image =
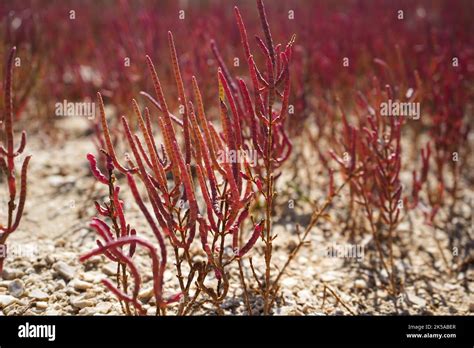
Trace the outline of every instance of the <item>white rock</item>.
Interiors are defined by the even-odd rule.
[[[380,271],[380,276],[385,279],[389,278],[388,277],[388,274],[386,270],[384,269],[386,268],[382,268]]]
[[[422,299],[424,298],[419,297],[413,293],[407,293],[407,295],[408,301],[414,304],[420,308],[425,307],[426,305],[426,300]]]
[[[0,288],[8,288],[9,285],[11,281],[9,280],[0,280]]]
[[[303,256],[301,256],[300,258],[299,256],[298,263],[305,266],[307,265],[309,260],[307,260],[309,259]]]
[[[102,267],[102,272],[109,276],[115,276],[116,274],[117,268],[116,264],[110,263],[108,263]]]
[[[4,308],[9,305],[17,302],[17,299],[14,297],[10,295],[0,295],[0,308]]]
[[[75,272],[74,268],[68,265],[64,262],[62,261],[58,261],[54,266],[54,270],[63,278],[67,280],[71,280],[74,276]]]
[[[55,291],[63,289],[66,287],[66,283],[65,283],[64,279],[59,279],[56,283],[56,285],[54,289]]]
[[[88,307],[91,307],[95,306],[96,302],[95,300],[91,299],[85,299],[85,298],[81,296],[82,297],[71,298],[70,300],[70,304],[75,307],[80,309]]]
[[[48,316],[56,316],[60,314],[58,311],[52,310],[47,310],[44,314]]]
[[[307,278],[313,278],[316,273],[315,269],[312,267],[308,267],[308,269],[307,267],[303,273],[303,276]]]
[[[38,289],[35,289],[31,291],[28,296],[31,298],[37,299],[40,300],[47,300],[49,297],[50,296],[46,293]]]
[[[144,302],[148,302],[153,295],[154,294],[154,290],[153,287],[151,287],[146,289],[145,289],[140,292],[138,296],[138,298]]]
[[[82,276],[83,281],[85,281],[91,283],[98,283],[104,278],[92,272],[85,272],[87,273],[83,273]]]
[[[20,270],[8,268],[4,268],[2,274],[2,278],[5,280],[12,280],[17,278],[21,278],[24,274],[24,272]]]
[[[342,276],[340,272],[328,271],[321,276],[321,280],[325,282],[330,282],[341,278]]]
[[[293,278],[284,278],[282,282],[282,286],[290,288],[296,286],[298,283],[297,279]]]
[[[91,288],[92,286],[92,284],[91,283],[76,279],[71,282],[73,287],[77,290],[79,291],[83,291]]]
[[[298,291],[297,295],[298,297],[298,303],[305,303],[311,300],[313,296],[312,295],[311,291],[310,291],[306,289],[304,290]]]
[[[312,305],[308,304],[304,304],[303,309],[302,309],[304,314],[313,314],[314,311],[315,313],[315,309]]]
[[[444,286],[445,290],[449,291],[453,291],[458,289],[461,287],[457,284],[445,283]]]
[[[84,307],[86,308],[82,308],[79,312],[79,315],[86,315],[86,316],[95,314],[95,313],[94,309],[89,307]]]
[[[356,279],[354,283],[354,287],[357,289],[365,289],[367,288],[367,284],[365,280],[361,279]]]
[[[288,306],[284,306],[277,309],[275,314],[277,315],[281,315],[286,316],[284,315],[289,315],[292,309],[292,307]]]
[[[48,308],[48,303],[43,301],[38,301],[40,302],[36,302],[36,308],[39,309],[43,310]]]
[[[56,262],[56,257],[52,254],[48,254],[47,256],[46,254],[45,260],[49,265],[54,264],[52,263]]]
[[[11,281],[8,287],[8,290],[11,295],[17,298],[19,298],[23,295],[25,290],[24,288],[24,284],[21,280],[17,279],[16,279],[12,281]]]
[[[102,302],[96,305],[95,310],[97,313],[106,314],[111,310],[112,306],[112,304],[108,302]]]
[[[298,309],[294,308],[292,308],[288,314],[292,316],[301,316],[305,314]]]
[[[156,307],[151,307],[147,309],[147,315],[150,316],[155,316],[156,314]]]

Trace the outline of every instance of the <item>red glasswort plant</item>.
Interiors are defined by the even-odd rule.
[[[214,44],[213,49],[220,66],[218,73],[219,109],[222,132],[218,131],[212,122],[208,121],[197,79],[192,77],[193,104],[186,94],[172,33],[168,32],[168,43],[178,96],[179,117],[170,112],[158,75],[150,58],[146,57],[157,99],[146,93],[142,93],[152,104],[158,113],[158,123],[164,141],[158,148],[152,125],[152,113],[146,107],[143,114],[137,102],[133,100],[133,108],[141,135],[134,133],[125,116],[120,119],[133,156],[126,159],[127,165],[121,164],[116,155],[105,116],[102,98],[98,93],[98,100],[106,153],[110,158],[110,165],[126,175],[134,197],[157,239],[161,249],[161,265],[158,272],[154,272],[154,280],[160,287],[156,297],[160,309],[168,302],[162,300],[163,272],[166,265],[166,239],[174,252],[176,272],[182,296],[177,313],[183,315],[192,313],[200,295],[204,293],[215,306],[218,313],[222,313],[220,305],[227,295],[230,280],[227,268],[233,262],[237,262],[248,313],[252,312],[242,266],[242,259],[261,237],[265,243],[266,280],[264,285],[256,278],[265,300],[265,314],[268,314],[276,292],[270,289],[270,273],[273,235],[271,229],[275,176],[274,172],[288,157],[291,151],[291,144],[284,129],[289,97],[289,64],[291,57],[293,38],[284,49],[273,44],[262,2],[257,1],[267,43],[256,39],[264,55],[266,69],[259,70],[250,51],[245,28],[238,9],[235,11],[253,87],[253,102],[244,79],[233,80]],[[106,243],[85,257],[108,250],[122,266],[131,264],[119,254],[114,255],[117,246],[141,240],[137,237],[127,237],[128,231],[122,218],[110,209],[110,205],[103,208],[98,207],[100,213],[119,220],[115,229],[119,239],[104,239]],[[252,219],[252,231],[244,243],[243,225],[250,215],[249,210],[258,193],[266,199],[266,217],[257,223]],[[151,213],[142,200],[134,177],[139,177],[145,188],[152,209]],[[125,297],[125,289],[111,288],[122,301],[131,303],[138,309],[135,297]],[[93,158],[88,156],[97,179],[110,186],[112,180],[99,173]],[[109,236],[106,226],[94,220],[93,226],[103,238]],[[197,255],[191,247],[198,232],[201,250]],[[259,159],[251,165],[247,153],[255,150]],[[205,263],[195,258],[201,251],[206,257]],[[217,282],[211,287],[205,281],[213,277]],[[111,201],[119,200],[111,187]],[[195,186],[193,172],[199,182]],[[280,109],[276,109],[277,101],[281,102]],[[136,270],[130,270],[136,280]],[[115,210],[121,205],[114,202]]]
[[[265,211],[262,223],[262,233],[261,238],[264,243],[264,258],[265,262],[264,283],[259,281],[254,270],[254,276],[264,300],[264,314],[268,315],[277,292],[271,277],[273,241],[275,237],[272,233],[272,226],[275,191],[276,170],[290,155],[292,146],[285,130],[285,122],[288,112],[290,89],[290,78],[289,65],[292,58],[294,35],[285,47],[280,44],[274,45],[263,2],[258,0],[257,5],[265,40],[256,36],[257,44],[263,54],[264,68],[258,68],[249,46],[246,29],[239,11],[235,6],[235,12],[246,60],[248,64],[253,90],[253,102],[245,82],[241,79],[237,80],[244,106],[235,106],[237,98],[237,89],[214,47],[213,51],[223,71],[219,73],[219,81],[224,89],[220,93],[221,104],[224,92],[230,105],[235,120],[239,120],[239,112],[243,114],[242,121],[235,123],[236,129],[241,129],[245,124],[250,131],[248,137],[251,144],[246,147],[256,151],[261,162],[254,171],[257,175],[252,178],[265,202]],[[239,140],[238,146],[245,138]]]
[[[355,110],[358,126],[351,126],[343,112],[343,135],[337,152],[343,153],[342,157],[336,155],[336,151],[331,151],[331,156],[341,166],[341,171],[346,178],[351,177],[350,184],[350,190],[351,200],[362,206],[366,218],[382,265],[390,280],[391,292],[397,295],[398,287],[393,247],[396,237],[396,229],[402,218],[401,212],[417,206],[420,192],[427,179],[430,155],[429,145],[421,151],[422,159],[421,176],[413,170],[413,178],[411,199],[402,196],[403,192],[403,186],[400,177],[402,167],[402,127],[405,120],[401,117],[381,115],[381,105],[388,100],[405,100],[400,97],[401,92],[396,94],[389,84],[384,92],[381,88],[378,79],[374,77],[373,86],[368,99],[360,91],[357,96],[357,104]],[[416,97],[416,93],[406,100],[413,102]],[[356,215],[351,203],[351,216]]]
[[[218,313],[222,312],[219,305],[226,296],[229,286],[228,274],[225,269],[229,263],[244,256],[251,248],[261,232],[261,224],[256,224],[248,242],[239,248],[239,228],[248,215],[249,203],[253,196],[249,162],[219,162],[219,156],[229,148],[236,149],[236,142],[240,134],[233,132],[225,105],[221,99],[221,118],[224,131],[220,136],[215,128],[206,118],[197,81],[193,77],[193,89],[197,106],[197,116],[192,102],[187,100],[172,36],[169,32],[168,36],[172,63],[182,109],[182,121],[170,114],[159,79],[151,59],[146,57],[153,80],[157,101],[153,103],[159,109],[158,122],[163,135],[160,155],[153,133],[150,111],[146,108],[144,118],[136,101],[133,101],[133,108],[144,140],[144,144],[137,134],[133,135],[128,120],[122,116],[122,123],[134,160],[128,157],[129,169],[118,162],[106,121],[102,97],[98,94],[102,126],[104,133],[106,151],[110,156],[110,160],[117,169],[127,175],[128,182],[136,201],[158,240],[161,251],[161,263],[158,271],[153,273],[155,283],[160,286],[155,296],[160,308],[167,304],[161,298],[162,278],[166,263],[166,248],[164,238],[168,239],[176,258],[176,272],[183,297],[177,314],[188,314],[200,293],[205,293],[216,306]],[[205,204],[205,215],[200,215],[191,168],[192,159],[196,170],[200,188]],[[190,249],[198,228],[202,249],[207,257],[207,262],[196,261]],[[154,213],[149,212],[141,197],[133,175],[139,176],[144,185]],[[212,270],[217,280],[215,289],[209,287],[203,282]],[[107,241],[114,246],[142,239],[124,235],[122,241]],[[92,172],[105,183],[109,182],[95,168]],[[178,145],[178,134],[184,139],[184,152]],[[197,286],[192,297],[191,290],[194,280]],[[168,175],[172,176],[173,186],[169,188]],[[229,245],[234,252],[229,255],[226,251]],[[188,273],[184,275],[183,263],[187,266]],[[225,240],[231,236],[231,244],[227,245]],[[102,248],[87,255],[87,257],[104,249]],[[173,121],[179,129],[177,134]],[[213,242],[207,241],[210,234]],[[99,228],[96,222],[93,228]]]
[[[137,298],[141,288],[141,278],[139,270],[133,259],[137,245],[148,251],[152,264],[153,284],[153,292],[157,306],[156,315],[165,314],[166,305],[180,300],[181,294],[177,294],[165,299],[163,293],[163,274],[165,270],[167,261],[167,254],[163,238],[153,221],[139,193],[134,179],[131,174],[127,174],[128,182],[137,203],[150,225],[157,239],[160,249],[160,257],[154,245],[137,235],[136,230],[127,223],[124,213],[123,204],[119,197],[120,187],[115,185],[114,167],[112,158],[106,153],[108,175],[103,174],[98,168],[96,159],[92,154],[88,154],[87,158],[94,176],[98,182],[108,186],[109,200],[102,205],[95,201],[97,213],[101,216],[108,218],[111,222],[111,226],[99,218],[94,218],[91,224],[103,241],[97,239],[98,248],[84,255],[79,259],[83,262],[95,255],[102,254],[112,261],[117,263],[116,286],[106,279],[102,283],[113,293],[117,296],[125,313],[129,315],[136,314],[141,315],[146,314]],[[132,275],[134,285],[132,293],[128,294],[128,271]],[[128,252],[124,252],[124,246],[128,246]],[[133,312],[130,306],[134,308]]]
[[[6,243],[8,236],[18,228],[22,217],[26,199],[27,189],[27,172],[28,166],[31,156],[26,156],[23,161],[21,172],[20,190],[17,194],[17,179],[15,171],[15,158],[22,154],[26,145],[26,131],[22,132],[20,144],[16,150],[14,146],[13,117],[12,85],[13,73],[13,60],[17,49],[13,47],[10,52],[7,63],[4,86],[4,108],[0,119],[1,131],[4,140],[2,146],[0,146],[0,167],[1,179],[6,181],[8,189],[8,195],[7,220],[5,224],[0,223],[0,246],[4,252],[0,256],[0,275],[3,268],[4,261],[6,257]],[[17,196],[19,197],[17,202]]]
[[[104,285],[114,293],[119,299],[123,310],[128,316],[132,314],[130,304],[132,304],[136,311],[141,314],[144,312],[137,300],[137,295],[140,289],[140,278],[137,269],[132,260],[136,247],[136,242],[130,241],[128,255],[123,253],[123,245],[113,244],[119,241],[128,240],[130,236],[136,236],[136,230],[131,228],[126,222],[123,209],[123,203],[119,198],[120,187],[115,186],[114,168],[110,156],[105,155],[107,163],[107,175],[102,174],[97,165],[96,159],[94,155],[88,153],[87,158],[89,162],[92,173],[98,182],[108,187],[109,202],[105,202],[101,206],[97,201],[95,204],[98,215],[108,218],[111,222],[112,229],[102,220],[98,218],[94,218],[91,225],[103,240],[96,240],[99,248],[84,256],[80,259],[83,261],[100,252],[109,259],[117,263],[116,286],[110,283],[107,279],[103,280]],[[132,296],[127,295],[128,285],[127,266],[135,279],[135,287]],[[154,260],[157,255],[153,255]]]

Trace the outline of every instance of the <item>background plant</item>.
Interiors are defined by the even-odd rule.
[[[27,187],[27,172],[28,166],[31,156],[24,157],[21,169],[19,192],[17,191],[18,181],[15,169],[15,158],[21,155],[25,149],[26,143],[26,131],[22,132],[21,138],[19,146],[15,149],[14,134],[14,117],[12,89],[13,73],[13,61],[15,56],[16,48],[14,46],[11,50],[7,60],[4,87],[4,107],[0,121],[1,129],[1,133],[3,137],[3,144],[0,148],[0,163],[1,181],[7,186],[8,194],[8,204],[6,221],[0,224],[0,245],[4,251],[6,250],[6,242],[9,235],[18,229],[22,217],[26,199]],[[4,261],[6,257],[5,252],[0,257],[0,271],[3,270]]]

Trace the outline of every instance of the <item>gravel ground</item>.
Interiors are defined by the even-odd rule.
[[[331,219],[313,228],[309,245],[303,247],[282,280],[280,295],[272,312],[277,315],[363,315],[420,314],[451,315],[472,314],[474,310],[474,270],[471,264],[463,262],[472,256],[472,210],[469,204],[461,202],[456,216],[440,232],[424,224],[415,211],[399,226],[398,233],[400,239],[395,250],[396,267],[400,276],[403,290],[399,298],[392,298],[382,285],[388,280],[378,263],[371,238],[357,233],[351,234],[345,223],[341,199],[330,209]],[[90,189],[94,181],[89,175],[85,154],[94,150],[84,131],[84,125],[81,121],[68,122],[68,129],[64,139],[55,145],[38,143],[33,137],[27,147],[32,156],[26,211],[20,229],[9,238],[10,253],[0,284],[0,315],[122,315],[120,304],[101,284],[101,279],[115,275],[115,266],[101,257],[95,257],[84,264],[79,263],[78,257],[95,247],[95,233],[88,228],[88,222],[94,214],[92,199],[95,193]],[[302,203],[294,209],[279,209],[276,214],[281,217],[275,225],[276,241],[273,259],[276,265],[282,265],[297,242],[294,222],[306,223],[308,208]],[[221,305],[226,315],[247,314],[240,285],[237,280],[229,291],[228,299]],[[145,256],[138,253],[139,264],[145,275],[140,297],[148,314],[154,314],[155,308],[150,296],[151,283]],[[358,245],[364,248],[361,257],[327,257],[330,247]],[[169,270],[165,274],[165,291],[171,294],[177,292],[178,284],[173,274]],[[135,206],[131,205],[127,211],[127,218],[132,225],[145,226]],[[262,313],[263,303],[252,287],[249,293],[255,314]],[[205,304],[193,314],[215,315],[215,308],[210,304]],[[263,269],[263,258],[257,257],[253,261],[258,272]],[[238,280],[238,268],[233,268],[229,272]],[[246,267],[247,280],[251,279],[250,268]],[[285,193],[292,196],[292,190],[286,187]],[[176,309],[176,304],[169,309],[171,315]],[[457,246],[458,254],[450,252]],[[283,193],[279,201],[286,199]]]

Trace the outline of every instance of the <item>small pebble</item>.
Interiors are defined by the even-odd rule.
[[[72,285],[74,288],[75,289],[79,291],[83,291],[91,288],[92,286],[92,284],[91,283],[76,279],[72,281]]]
[[[420,308],[422,308],[426,306],[426,300],[418,296],[413,293],[407,293],[407,295],[408,301],[412,303]]]
[[[305,303],[311,300],[312,296],[313,298],[311,291],[310,291],[306,289],[304,290],[298,291],[297,295],[298,299],[297,298],[298,303],[304,304]]]
[[[9,305],[13,303],[17,302],[17,299],[14,297],[10,295],[0,295],[0,308],[4,308]]]
[[[19,279],[15,279],[9,284],[8,288],[8,292],[13,296],[17,298],[19,298],[23,295],[25,291],[24,287],[24,283],[20,280]]]
[[[75,272],[74,268],[73,268],[62,261],[58,261],[54,266],[54,270],[63,278],[67,280],[71,280],[74,276]]]
[[[116,275],[117,267],[115,264],[110,263],[105,265],[102,268],[102,272],[107,275],[109,276],[113,276]]]
[[[53,254],[50,254],[46,255],[45,259],[46,263],[50,265],[56,262],[56,258]]]
[[[43,310],[48,308],[48,303],[43,301],[38,301],[40,302],[36,302],[36,308],[39,309]]]
[[[3,272],[2,273],[2,278],[5,280],[13,280],[17,278],[21,278],[24,274],[24,272],[20,270],[12,269],[8,268],[4,268]]]
[[[112,304],[108,302],[100,302],[95,308],[96,312],[104,314],[106,314],[111,310],[112,306]]]
[[[312,314],[315,310],[313,306],[309,304],[304,304],[303,308],[302,310],[304,314]]]
[[[147,311],[147,315],[150,316],[155,316],[156,314],[156,307],[150,307]]]
[[[31,291],[28,296],[31,298],[33,298],[39,300],[47,300],[49,297],[50,296],[46,293],[38,289],[35,289]]]
[[[291,316],[303,316],[304,314],[303,312],[298,309],[294,308],[292,308],[289,312],[288,314]]]
[[[89,307],[84,307],[86,308],[82,308],[79,312],[79,315],[92,315],[96,313],[93,309]]]
[[[357,279],[354,283],[354,287],[357,289],[365,289],[367,288],[367,284],[365,280],[361,279]]]
[[[140,292],[138,296],[139,299],[144,302],[148,302],[153,295],[154,294],[154,290],[153,287],[151,287],[146,289],[145,289]]]
[[[63,289],[66,287],[66,283],[65,283],[64,279],[59,279],[56,283],[56,285],[54,289],[55,291]]]
[[[95,306],[96,302],[95,300],[91,299],[85,299],[82,297],[79,297],[75,298],[71,298],[70,300],[70,304],[75,307],[80,309],[88,307],[92,307]]]
[[[343,275],[339,272],[329,271],[321,275],[321,280],[325,282],[330,282],[343,278]]]
[[[285,278],[282,282],[282,286],[290,288],[295,286],[299,283],[298,282],[295,278]]]
[[[292,307],[288,306],[284,306],[277,309],[275,314],[278,315],[283,315],[281,316],[289,315],[289,314],[292,309]]]

